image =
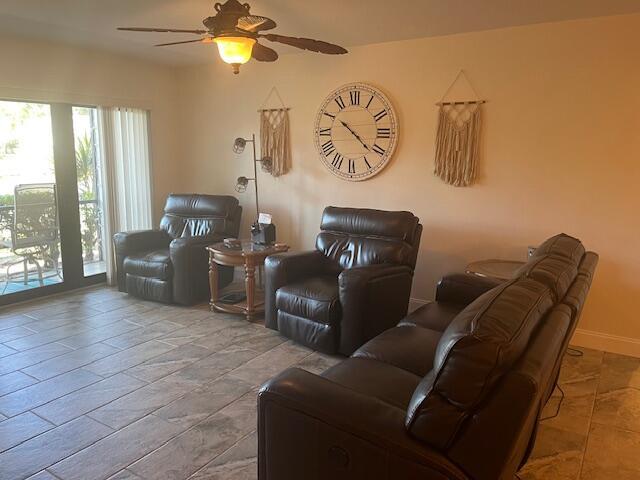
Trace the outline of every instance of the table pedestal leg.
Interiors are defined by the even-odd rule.
[[[211,297],[210,304],[210,310],[214,311],[214,304],[218,301],[219,297],[218,272],[218,266],[214,260],[213,256],[211,254],[209,264],[209,271],[210,293]]]
[[[255,305],[255,268],[253,265],[245,264],[245,284],[246,288],[247,304],[246,315],[248,319],[252,317],[254,313]]]

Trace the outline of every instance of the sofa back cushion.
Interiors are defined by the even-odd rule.
[[[316,240],[316,248],[339,265],[342,269],[384,263],[404,265],[414,268],[420,239],[421,229],[418,218],[409,212],[400,211],[396,212],[367,209],[328,207],[324,211],[321,224],[321,231]]]
[[[563,233],[551,237],[543,242],[535,251],[532,258],[548,255],[554,255],[567,258],[573,261],[575,265],[579,264],[585,252],[585,248],[579,239],[575,238]]]
[[[439,449],[445,449],[451,444],[462,425],[484,399],[501,376],[510,369],[525,350],[532,333],[546,313],[553,307],[555,294],[544,284],[528,278],[512,280],[484,294],[458,314],[444,332],[436,350],[433,369],[423,379],[414,392],[406,417],[406,425],[411,435]]]
[[[173,238],[200,236],[219,234],[233,236],[237,235],[240,220],[241,208],[237,199],[231,196],[188,194],[170,194],[167,199],[163,216],[160,223],[160,228],[165,231]]]
[[[556,302],[563,298],[574,281],[578,272],[578,265],[566,257],[549,254],[535,256],[515,272],[514,278],[528,278],[543,284],[553,292]]]

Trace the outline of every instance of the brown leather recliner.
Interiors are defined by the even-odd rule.
[[[159,230],[124,232],[115,234],[113,238],[116,260],[118,290],[146,299],[167,303],[190,305],[206,300],[209,295],[207,246],[229,237],[237,237],[240,225],[242,208],[236,198],[228,196],[189,194],[170,194],[167,199]],[[222,266],[219,270],[220,286],[224,287],[232,281],[234,269]]]
[[[418,218],[409,212],[395,212],[366,209],[327,207],[324,211],[315,250],[309,252],[276,254],[267,258],[265,264],[266,281],[265,296],[266,306],[265,325],[298,342],[323,352],[349,355],[367,341],[383,331],[394,326],[406,315],[422,229]]]
[[[543,242],[531,260],[508,281],[501,283],[466,274],[448,275],[437,286],[436,301],[416,310],[394,328],[387,330],[360,348],[350,358],[317,376],[297,368],[288,369],[264,385],[258,395],[259,480],[320,480],[324,479],[377,480],[455,479],[460,480],[510,480],[527,459],[533,445],[540,414],[555,385],[562,360],[590,288],[598,258],[594,252],[587,252],[578,240],[562,234]]]

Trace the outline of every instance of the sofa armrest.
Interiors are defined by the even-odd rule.
[[[328,259],[319,251],[313,250],[314,251],[280,253],[271,255],[265,259],[265,326],[273,329],[277,329],[277,309],[275,303],[276,290],[290,283],[298,281],[303,278],[324,273],[330,271]]]
[[[380,333],[395,326],[407,313],[413,276],[413,270],[407,266],[382,264],[345,269],[338,278],[340,303],[342,310],[342,318],[339,351],[345,355],[349,355],[366,342]]]
[[[209,286],[208,275],[209,267],[207,246],[222,241],[224,235],[213,234],[211,235],[176,238],[170,244],[170,256],[173,269],[173,301],[183,305],[192,305],[208,297]]]
[[[123,266],[124,261],[127,256],[136,253],[154,250],[167,247],[171,241],[171,237],[163,230],[138,230],[140,231],[121,232],[114,234],[113,239],[114,250],[116,261],[117,277],[118,287],[120,291],[126,292],[126,278]]]
[[[338,478],[332,470],[342,467],[331,462],[333,452],[338,451],[349,465],[352,480],[380,480],[406,477],[408,471],[423,473],[410,478],[451,479],[468,479],[465,475],[443,455],[409,436],[404,426],[405,411],[373,397],[362,394],[324,378],[297,368],[289,368],[263,385],[258,395],[258,443],[259,478],[263,480],[284,480],[306,478]],[[389,468],[373,472],[363,464],[372,461],[374,453],[385,453]],[[320,468],[316,477],[309,469],[309,465],[316,465]],[[361,455],[364,449],[368,455]]]
[[[502,281],[486,277],[481,277],[473,274],[463,273],[455,273],[444,276],[438,283],[436,290],[436,302],[452,303],[464,306],[468,305],[481,295],[503,283]]]

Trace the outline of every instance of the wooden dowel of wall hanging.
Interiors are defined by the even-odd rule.
[[[288,111],[291,109],[287,107],[288,108],[282,108],[264,109],[258,109],[258,112],[264,112],[283,111]]]
[[[488,102],[485,100],[477,100],[475,101],[464,101],[444,102],[437,102],[436,105],[439,106],[463,105],[468,104],[483,104]]]

